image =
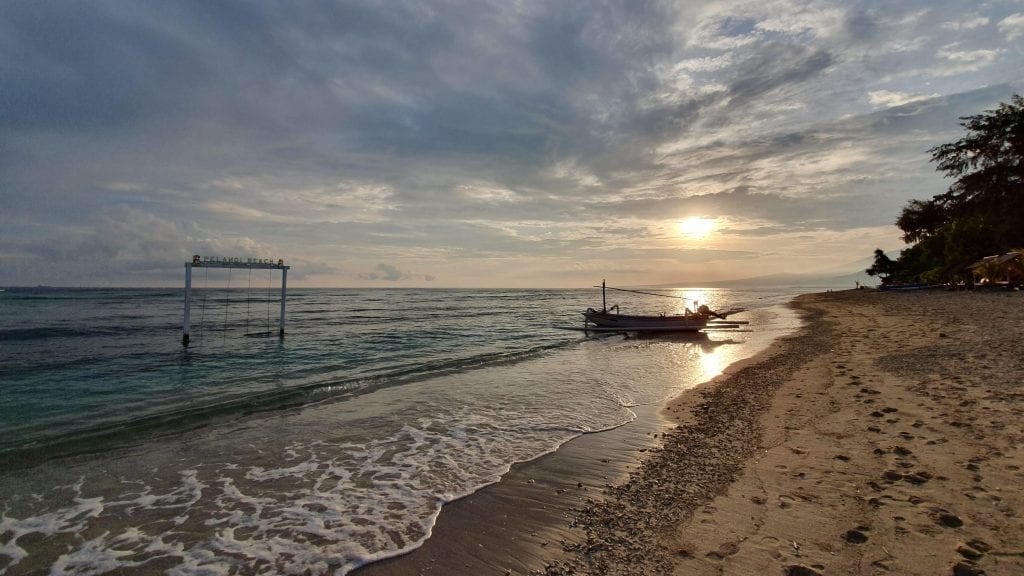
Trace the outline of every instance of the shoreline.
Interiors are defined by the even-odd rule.
[[[356,568],[350,574],[358,576],[396,576],[466,574],[560,574],[557,567],[567,554],[583,547],[587,537],[578,529],[586,522],[586,510],[607,500],[614,491],[641,469],[648,456],[657,452],[678,423],[669,408],[681,399],[694,398],[703,390],[729,377],[736,371],[778,353],[780,344],[777,340],[765,349],[730,364],[717,376],[655,404],[636,407],[637,419],[614,429],[585,434],[563,444],[553,451],[529,461],[517,463],[497,482],[443,506],[429,538],[418,548]]]
[[[804,324],[795,334],[777,339],[773,345],[752,357],[732,363],[717,377],[669,400],[662,406],[662,412],[674,425],[657,449],[650,452],[628,481],[610,489],[608,498],[581,510],[582,531],[585,535],[580,545],[566,548],[565,554],[535,573],[549,575],[604,574],[672,574],[678,550],[664,544],[664,534],[691,519],[699,508],[726,490],[739,478],[744,464],[753,456],[760,437],[758,422],[775,392],[799,365],[820,352],[828,340],[819,314],[791,303],[801,313]]]
[[[730,365],[722,375],[667,402],[660,415],[674,424],[647,449],[620,443],[619,481],[581,482],[587,496],[572,492],[569,477],[584,472],[595,451],[613,449],[618,440],[582,437],[535,461],[517,465],[498,483],[444,508],[428,544],[403,556],[363,567],[356,574],[665,574],[776,573],[806,576],[820,574],[1017,574],[1024,571],[1024,497],[1019,488],[1024,478],[1024,359],[1024,294],[886,293],[869,290],[800,295],[792,304],[806,316],[803,328],[753,357]],[[541,470],[553,471],[553,479],[528,483]]]
[[[394,576],[468,574],[530,574],[542,569],[568,547],[578,545],[582,538],[573,527],[580,509],[597,499],[603,499],[606,491],[627,478],[630,472],[638,468],[641,455],[657,448],[657,438],[671,425],[661,413],[663,405],[652,405],[639,412],[635,420],[613,429],[585,434],[563,444],[555,450],[529,461],[517,463],[497,482],[443,506],[428,539],[419,547],[397,556],[370,563],[349,573],[358,576]]]

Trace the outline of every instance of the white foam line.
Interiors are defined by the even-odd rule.
[[[318,440],[292,444],[280,449],[283,466],[242,466],[232,463],[209,467],[214,477],[201,479],[198,469],[181,470],[178,484],[161,492],[143,482],[122,481],[129,490],[119,498],[106,503],[106,511],[130,514],[165,510],[156,522],[166,522],[163,535],[150,535],[135,527],[114,536],[106,534],[81,543],[53,563],[54,570],[80,574],[138,566],[159,558],[177,560],[167,574],[217,576],[241,570],[340,575],[365,564],[406,553],[429,539],[443,505],[458,500],[500,480],[514,463],[541,457],[596,426],[577,420],[577,426],[548,426],[551,414],[516,413],[501,406],[468,406],[442,411],[399,426],[391,434],[362,443],[335,443]],[[69,487],[77,492],[73,507],[21,521],[5,517],[0,526],[15,526],[0,552],[20,561],[26,552],[17,545],[17,538],[27,533],[86,532],[91,519],[105,514],[103,498],[82,498],[83,479]],[[609,396],[601,405],[623,409],[626,422],[634,420],[637,414]],[[166,527],[192,524],[187,533],[166,532]],[[206,526],[208,534],[196,534],[195,525]]]
[[[10,534],[9,539],[0,546],[0,553],[11,558],[10,566],[16,565],[27,556],[27,552],[17,544],[19,539],[30,534],[36,534],[46,537],[59,533],[74,533],[84,529],[89,519],[99,516],[104,508],[102,498],[81,498],[77,497],[73,500],[76,504],[57,511],[34,516],[23,520],[7,516],[6,512],[0,520],[0,534]]]
[[[132,550],[123,551],[113,548],[114,542],[108,541],[108,531],[80,545],[78,549],[60,556],[51,567],[51,574],[97,574],[111,571],[120,568],[139,567],[140,563],[122,559],[134,554]],[[126,537],[121,540],[122,544],[131,538]]]
[[[201,500],[203,491],[208,486],[198,480],[198,472],[194,470],[180,470],[181,482],[179,486],[167,494],[151,494],[152,488],[145,484],[135,498],[125,500],[111,501],[107,506],[116,507],[124,507],[129,514],[141,509],[163,509],[182,508],[187,509]]]

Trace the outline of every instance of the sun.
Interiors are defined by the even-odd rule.
[[[716,219],[696,217],[692,217],[679,222],[678,226],[681,234],[688,238],[697,240],[706,238],[715,228],[716,224]]]

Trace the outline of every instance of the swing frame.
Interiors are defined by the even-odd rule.
[[[280,312],[278,336],[283,339],[285,332],[286,295],[287,287],[287,273],[290,267],[284,264],[283,260],[271,261],[249,258],[244,261],[240,258],[220,259],[204,259],[195,254],[190,262],[185,262],[185,296],[182,341],[183,346],[188,347],[190,342],[191,318],[191,304],[192,272],[193,268],[228,268],[230,273],[230,269],[241,268],[250,270],[250,276],[253,269],[281,270],[282,274],[281,285]]]

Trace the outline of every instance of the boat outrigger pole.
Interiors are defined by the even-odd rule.
[[[625,292],[634,293],[647,295],[664,297],[676,299],[681,299],[685,300],[685,297],[672,295],[655,293],[635,290],[623,289],[616,288],[612,287],[606,287],[604,280],[601,285],[603,297],[605,289]]]
[[[606,286],[606,281],[602,279],[602,313],[608,313],[606,302],[606,290],[613,290],[623,292],[662,297],[685,300],[687,297],[636,290],[623,289]],[[746,308],[736,308],[718,312],[711,311],[706,305],[699,305],[699,301],[694,300],[693,305],[696,313],[708,315],[723,319],[727,316],[741,312],[746,311]],[[617,304],[611,309],[618,309]],[[691,313],[687,307],[687,314]]]

